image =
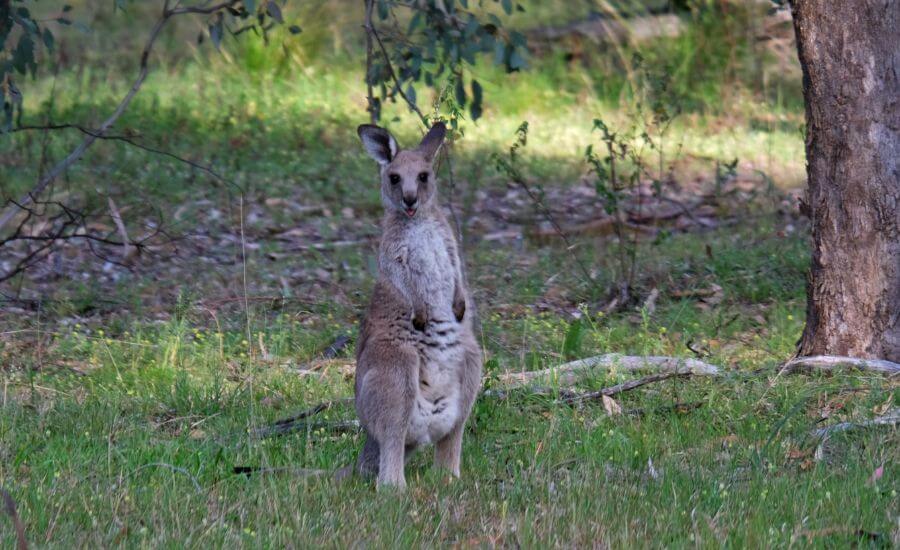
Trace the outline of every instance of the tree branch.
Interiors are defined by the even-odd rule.
[[[402,86],[391,62],[388,52],[371,19],[371,12],[367,10],[367,17],[365,27],[367,34],[374,37],[384,58],[388,70],[391,77],[395,84],[396,91],[404,100],[407,104],[419,117],[424,125],[426,117],[415,103],[409,99],[403,90]]]
[[[45,126],[35,125],[17,126],[11,132],[71,129],[77,130],[87,135],[92,136],[98,139],[123,142],[142,150],[158,155],[167,157],[202,171],[211,176],[215,179],[231,186],[242,192],[243,190],[240,185],[233,181],[226,178],[212,169],[189,159],[180,156],[171,152],[149,146],[136,141],[131,136],[102,134],[97,131],[75,124],[54,124]]]
[[[165,3],[163,13],[152,29],[140,56],[138,73],[129,90],[109,117],[100,124],[95,133],[88,134],[82,142],[66,157],[40,178],[37,184],[19,200],[19,204],[26,205],[36,199],[47,187],[51,183],[73,164],[81,158],[85,152],[98,138],[106,133],[124,112],[142,86],[149,72],[149,56],[162,30],[172,16],[188,13],[201,14],[211,14],[217,11],[237,4],[239,0],[231,0],[210,6],[193,6],[170,9],[168,2]],[[0,232],[20,210],[12,204],[0,217]]]

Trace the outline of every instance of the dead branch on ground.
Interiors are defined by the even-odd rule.
[[[900,364],[885,360],[875,359],[863,359],[848,357],[819,355],[821,356],[798,357],[785,363],[779,374],[806,373],[819,371],[832,372],[853,369],[872,372],[894,376],[900,375]]]
[[[10,494],[4,489],[0,487],[0,495],[1,493],[4,501],[4,509],[6,513],[10,518],[13,523],[16,535],[17,543],[17,550],[27,550],[28,547],[24,532],[24,527],[17,512],[15,502]]]
[[[701,376],[716,376],[720,374],[718,367],[695,359],[663,356],[628,356],[616,354],[607,354],[578,360],[544,370],[501,374],[498,379],[499,384],[506,389],[520,387],[541,380],[549,381],[562,387],[573,385],[595,370],[624,371],[653,370],[665,373],[688,373]]]
[[[605,396],[610,397],[648,384],[673,378],[684,378],[692,376],[692,372],[666,372],[649,375],[645,377],[628,381],[596,391],[577,394],[565,398],[561,401],[567,404],[578,404],[593,400],[599,399]]]
[[[872,419],[860,422],[843,422],[817,429],[812,432],[812,436],[821,439],[814,453],[814,459],[819,462],[825,458],[825,447],[832,435],[846,431],[867,428],[877,426],[895,426],[900,424],[900,408],[894,408],[883,414]]]
[[[353,403],[353,398],[343,398],[320,403],[293,416],[276,421],[274,424],[257,429],[253,433],[254,438],[263,438],[275,435],[282,435],[308,426],[302,421],[307,418],[318,414],[333,407]]]

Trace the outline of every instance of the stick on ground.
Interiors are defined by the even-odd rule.
[[[0,487],[0,493],[2,496],[4,503],[4,509],[6,513],[10,518],[13,523],[16,534],[17,544],[17,550],[27,550],[28,547],[24,532],[24,527],[18,515],[15,502],[10,494],[4,489]]]
[[[624,371],[653,370],[665,373],[687,373],[704,376],[716,376],[720,374],[718,367],[695,359],[660,356],[627,356],[616,354],[607,354],[569,362],[546,370],[501,374],[498,379],[499,385],[507,389],[524,386],[539,380],[551,381],[562,387],[574,385],[593,370],[620,370]]]
[[[876,426],[894,426],[900,423],[900,408],[895,408],[890,410],[886,413],[872,419],[861,422],[844,422],[817,429],[812,432],[814,436],[820,438],[821,440],[814,453],[814,460],[821,461],[825,456],[825,446],[829,439],[833,434],[855,429],[866,428]]]
[[[831,371],[854,369],[879,373],[894,376],[900,375],[900,364],[885,360],[875,359],[863,359],[848,357],[819,355],[821,356],[798,357],[787,362],[782,368],[781,372],[785,374],[800,372]]]

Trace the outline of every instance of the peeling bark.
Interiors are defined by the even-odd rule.
[[[884,359],[900,363],[900,180],[900,0],[792,0],[792,6],[806,103],[808,194],[804,208],[812,222],[813,255],[808,287],[807,319],[799,350],[800,355],[832,355]]]

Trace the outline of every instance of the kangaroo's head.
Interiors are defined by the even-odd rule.
[[[401,150],[393,136],[386,130],[377,126],[365,124],[358,127],[358,133],[368,154],[380,164],[382,200],[386,209],[402,213],[411,218],[415,216],[417,211],[431,205],[437,192],[433,166],[437,153],[446,135],[446,126],[439,121],[430,129],[416,149]]]

